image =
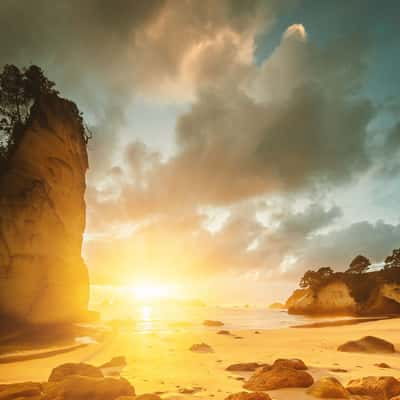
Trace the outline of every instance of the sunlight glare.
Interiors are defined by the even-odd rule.
[[[166,298],[170,298],[177,293],[174,286],[169,285],[156,283],[144,283],[133,286],[130,291],[135,299],[141,301],[148,301]]]

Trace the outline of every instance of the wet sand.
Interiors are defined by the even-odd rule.
[[[114,330],[100,343],[88,345],[67,353],[57,354],[52,357],[0,364],[0,383],[23,381],[43,381],[47,379],[53,367],[66,362],[87,362],[98,366],[115,356],[124,355],[129,363],[122,371],[122,375],[134,385],[137,393],[161,392],[164,399],[186,398],[207,398],[224,399],[228,394],[241,391],[243,382],[237,379],[246,378],[252,373],[235,373],[224,370],[228,365],[241,362],[260,362],[271,363],[277,358],[301,358],[309,366],[311,374],[316,378],[327,375],[335,376],[344,383],[351,379],[371,375],[387,375],[400,376],[400,353],[379,355],[337,352],[337,347],[345,341],[358,339],[367,335],[374,335],[392,342],[400,350],[400,319],[389,319],[350,325],[295,329],[288,328],[277,330],[259,330],[260,334],[256,334],[252,331],[232,331],[232,335],[217,335],[218,327],[214,331],[192,332],[188,329],[172,329],[168,332],[160,333],[133,333],[132,330],[122,328]],[[273,400],[301,400],[314,398],[306,394],[305,388],[268,391]],[[215,351],[210,353],[195,353],[188,350],[193,343],[208,343]],[[202,388],[195,394],[180,394],[178,389],[195,387]],[[390,365],[392,369],[380,369],[373,364],[384,362]],[[332,372],[331,369],[342,369],[348,372]]]

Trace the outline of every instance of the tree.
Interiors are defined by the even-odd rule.
[[[384,269],[399,268],[400,268],[400,248],[398,249],[394,249],[391,256],[388,256],[385,260],[385,264]]]
[[[316,271],[310,270],[305,273],[301,279],[300,284],[300,288],[310,288],[316,290],[329,280],[328,279],[333,275],[333,270],[329,267],[322,267]]]
[[[360,274],[367,271],[369,266],[371,265],[371,263],[369,259],[362,255],[357,255],[351,262],[348,269],[347,269],[346,273],[349,273]]]
[[[22,125],[27,117],[26,106],[27,101],[26,100],[24,88],[24,77],[20,70],[15,65],[6,65],[0,75],[0,110],[1,118],[0,122],[2,130],[10,135],[16,125]]]
[[[55,90],[55,83],[49,80],[44,74],[41,68],[35,65],[31,65],[26,69],[24,71],[24,89],[26,98],[32,99],[36,99],[45,94],[58,94],[58,91]]]
[[[318,269],[317,272],[322,279],[325,279],[333,275],[334,273],[333,269],[330,267],[322,267]]]

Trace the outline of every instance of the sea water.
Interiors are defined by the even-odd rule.
[[[194,301],[170,299],[161,299],[149,301],[138,301],[123,295],[118,291],[108,288],[92,287],[91,308],[100,312],[102,321],[106,321],[124,324],[133,330],[144,333],[155,331],[180,330],[213,330],[217,328],[204,326],[202,321],[209,320],[221,321],[224,325],[220,329],[233,330],[255,330],[276,329],[328,320],[332,321],[332,318],[319,318],[287,314],[286,310],[271,310],[266,306],[244,305],[206,305],[199,301]]]

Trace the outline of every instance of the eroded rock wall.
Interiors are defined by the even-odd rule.
[[[76,118],[76,105],[55,95],[40,100],[32,107],[31,116],[5,169],[0,172],[0,314],[29,323],[63,323],[81,319],[87,310],[89,290],[87,269],[81,256],[82,238],[85,225],[85,175],[88,165],[86,147],[80,123]]]
[[[299,314],[354,314],[357,310],[357,304],[351,295],[350,290],[346,284],[340,281],[336,281],[328,284],[315,293],[310,289],[296,291],[288,300],[286,304],[288,308],[288,313]]]

